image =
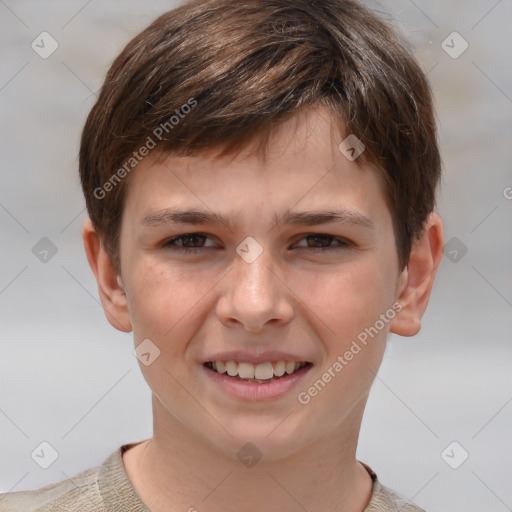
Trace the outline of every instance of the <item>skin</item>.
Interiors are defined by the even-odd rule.
[[[337,149],[341,140],[325,111],[315,109],[292,118],[273,132],[265,155],[249,146],[236,155],[216,159],[214,151],[191,157],[151,154],[132,172],[122,219],[120,248],[121,270],[116,273],[89,219],[84,223],[83,236],[88,259],[95,275],[105,313],[113,326],[124,332],[133,331],[135,346],[148,338],[160,349],[160,355],[150,366],[139,365],[153,393],[154,435],[126,452],[123,461],[129,477],[139,495],[152,511],[229,511],[338,510],[361,512],[370,500],[372,481],[355,456],[361,420],[368,394],[383,356],[388,332],[410,337],[418,332],[442,253],[442,224],[438,214],[430,214],[420,238],[415,242],[407,268],[400,272],[391,216],[385,201],[383,185],[375,169],[349,161]],[[206,377],[202,364],[206,356],[233,349],[274,349],[294,354],[314,365],[297,387],[279,398],[257,402],[228,395]],[[398,301],[403,309],[305,406],[298,401],[297,393],[308,389],[347,350],[359,333],[371,326]],[[212,211],[231,219],[233,231],[220,224],[143,226],[142,219],[162,209],[177,208]],[[349,221],[314,225],[274,225],[276,217],[286,211],[327,211],[347,209],[371,220],[372,228]],[[248,235],[254,238],[264,251],[253,263],[246,263],[235,250]],[[181,254],[165,243],[175,236],[193,233],[208,235],[187,242],[198,251]],[[237,452],[250,441],[264,456],[250,469],[238,461]],[[306,238],[312,234],[323,234],[321,239]],[[318,251],[321,246],[331,247],[330,251]]]

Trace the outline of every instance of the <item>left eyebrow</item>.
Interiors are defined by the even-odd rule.
[[[368,218],[355,211],[344,209],[321,212],[323,211],[314,212],[310,211],[294,212],[287,212],[279,217],[276,218],[274,225],[288,224],[297,225],[313,225],[336,222],[349,223],[355,224],[370,229],[374,229],[374,223]]]
[[[341,210],[321,211],[310,211],[294,212],[288,211],[276,217],[272,227],[283,224],[298,225],[314,225],[337,222],[348,223],[354,224],[372,230],[374,226],[373,222],[368,218],[355,211],[345,209]],[[154,227],[171,223],[186,224],[206,224],[208,223],[224,225],[228,230],[233,231],[233,224],[231,220],[218,214],[205,211],[193,210],[165,209],[148,215],[141,221],[144,226]]]

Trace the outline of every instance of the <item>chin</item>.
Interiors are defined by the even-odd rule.
[[[236,422],[230,424],[228,430],[233,437],[226,439],[224,445],[225,451],[242,462],[245,457],[261,458],[261,462],[274,462],[285,459],[300,451],[307,443],[304,429],[299,429],[292,418],[285,414],[278,418],[269,418],[265,421],[260,418],[257,422],[253,417],[247,418],[238,418]]]

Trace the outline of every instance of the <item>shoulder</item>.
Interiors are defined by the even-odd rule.
[[[37,490],[0,494],[0,512],[110,512],[114,510],[123,510],[123,512],[150,512],[137,494],[127,476],[122,459],[123,453],[131,447],[139,443],[132,443],[121,446],[115,451],[99,466],[84,471],[66,480],[45,486]]]
[[[392,490],[384,486],[378,482],[376,482],[376,487],[370,503],[372,508],[366,508],[365,512],[425,512],[424,509],[420,508],[410,501],[401,496]]]
[[[368,471],[373,481],[373,489],[370,501],[364,511],[365,512],[425,512],[424,509],[418,507],[411,501],[406,499],[394,491],[386,487],[380,483],[375,473],[370,467],[363,463],[361,463]]]
[[[80,510],[84,512],[103,510],[98,484],[98,468],[93,468],[84,471],[66,480],[44,486],[35,490],[14,492],[0,495],[0,512],[53,512],[69,510]]]

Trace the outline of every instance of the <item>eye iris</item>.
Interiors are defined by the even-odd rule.
[[[189,244],[187,242],[200,240],[204,243],[204,235],[187,235],[180,237],[183,245],[188,247],[189,246],[195,246],[197,245],[193,243]]]
[[[324,236],[312,235],[307,236],[308,242],[313,239],[316,242],[320,241],[324,242],[317,245],[314,245],[314,247],[324,247],[329,246],[330,240],[331,242],[332,237]]]

